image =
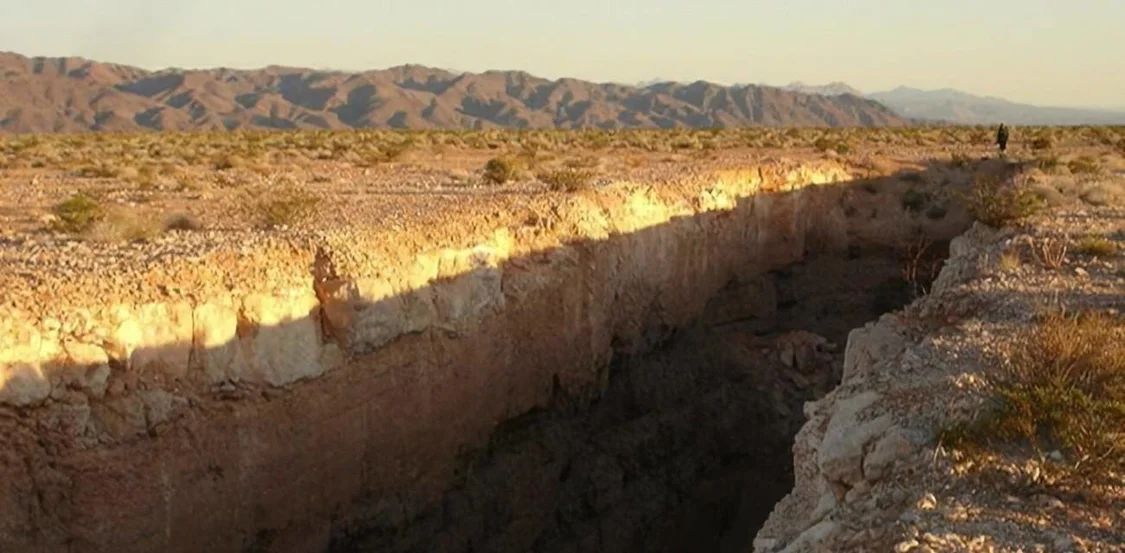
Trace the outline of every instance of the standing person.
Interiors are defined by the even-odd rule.
[[[1002,154],[1006,152],[1007,145],[1009,137],[1009,131],[1005,124],[1001,123],[998,130],[996,142],[999,146],[1000,150]]]

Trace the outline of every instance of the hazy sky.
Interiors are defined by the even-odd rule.
[[[783,84],[796,80],[819,84],[840,79],[865,91],[885,90],[902,84],[922,88],[951,88],[1040,104],[1125,106],[1125,0],[507,0],[0,0],[0,48],[28,55],[72,55],[151,68],[219,66],[249,68],[272,64],[344,69],[375,69],[411,62],[459,70],[520,69],[548,78],[568,77],[630,83],[654,78]]]

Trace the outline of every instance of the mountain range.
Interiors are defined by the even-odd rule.
[[[663,82],[641,87],[568,79],[546,80],[521,71],[488,71],[481,73],[459,73],[417,65],[362,72],[324,71],[275,65],[255,70],[213,69],[151,71],[135,67],[76,58],[27,57],[16,53],[0,53],[0,131],[22,132],[131,131],[140,130],[415,128],[642,128],[773,126],[902,126],[907,121],[876,101],[854,96],[824,96],[755,85],[730,87],[699,81],[688,84]]]
[[[922,90],[905,87],[900,87],[890,91],[869,94],[868,97],[886,105],[904,117],[927,120],[937,120],[967,124],[995,124],[1001,122],[1019,125],[1090,125],[1125,124],[1125,110],[1117,111],[1112,110],[1038,106],[1018,103],[994,97],[978,96],[952,89]]]
[[[837,96],[847,94],[859,97],[864,97],[863,92],[842,82],[834,82],[824,85],[809,85],[798,80],[783,87],[786,90],[810,94],[816,94],[830,96]]]
[[[849,94],[875,100],[889,107],[901,116],[910,120],[922,122],[939,122],[955,124],[997,124],[1001,122],[1020,125],[1107,125],[1125,124],[1125,108],[1112,109],[1050,107],[1025,104],[994,97],[976,95],[952,89],[924,90],[907,87],[900,87],[887,91],[866,94],[842,82],[834,82],[820,86],[808,85],[798,81],[785,86],[786,90],[830,96]]]

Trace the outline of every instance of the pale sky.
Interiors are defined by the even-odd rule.
[[[0,49],[28,55],[77,56],[150,68],[259,67],[271,64],[356,70],[415,63],[458,70],[517,69],[548,78],[572,77],[603,82],[633,83],[658,77],[680,81],[745,82],[783,85],[796,79],[815,84],[841,80],[869,93],[904,85],[926,89],[946,87],[1043,105],[1125,106],[1125,0],[491,0],[0,0]]]

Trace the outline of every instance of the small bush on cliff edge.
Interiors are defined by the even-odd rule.
[[[1000,363],[993,382],[996,398],[995,408],[969,424],[948,430],[943,439],[953,445],[968,443],[981,444],[997,441],[1025,443],[1040,452],[1061,451],[1078,473],[1089,474],[1125,470],[1125,324],[1117,317],[1097,312],[1073,314],[1058,311],[1045,314],[1028,329],[1021,333],[1006,353],[1008,362]]]
[[[1044,201],[1032,191],[1019,183],[1011,180],[1006,181],[994,176],[986,176],[975,181],[971,189],[964,197],[968,211],[978,221],[995,228],[1000,228],[1034,215],[1044,208]]]

